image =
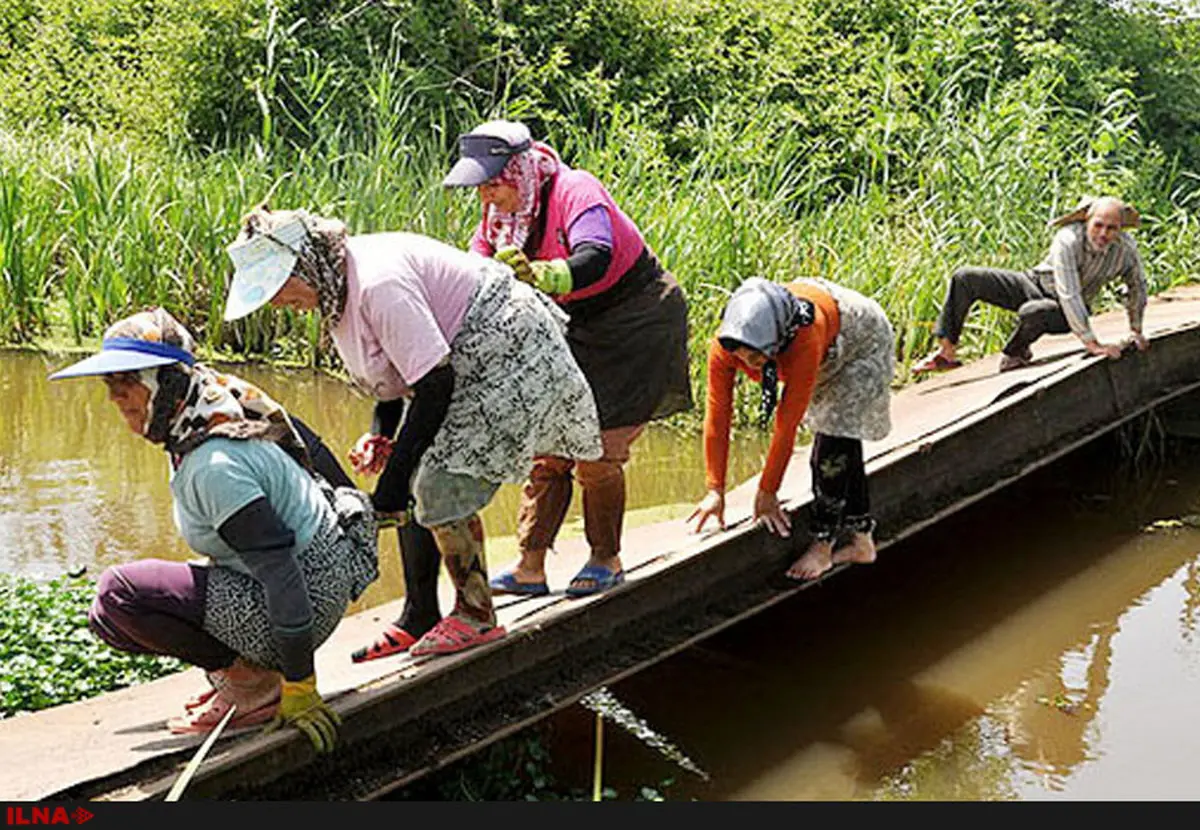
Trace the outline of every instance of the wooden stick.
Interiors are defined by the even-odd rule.
[[[178,801],[185,788],[195,774],[211,747],[215,742],[224,728],[236,711],[236,705],[231,705],[230,708],[217,725],[210,733],[174,784],[164,800],[168,802]]]
[[[596,716],[595,739],[595,753],[593,783],[593,801],[597,802],[602,800],[602,776],[603,754],[603,717],[598,710]]]

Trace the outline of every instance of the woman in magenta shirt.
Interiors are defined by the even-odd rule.
[[[599,415],[604,456],[595,462],[546,456],[538,459],[523,489],[518,526],[519,563],[490,581],[496,593],[547,594],[544,562],[570,505],[573,473],[582,487],[585,532],[591,548],[590,559],[568,586],[567,595],[582,596],[602,591],[624,580],[619,554],[626,493],[623,470],[632,443],[648,423],[692,407],[688,366],[687,302],[675,279],[664,270],[636,227],[593,174],[566,166],[551,147],[533,140],[527,127],[519,122],[495,121],[481,125],[458,139],[459,159],[444,181],[445,186],[478,187],[483,213],[469,249],[512,265],[518,276],[552,297],[570,316],[567,341],[594,394]]]

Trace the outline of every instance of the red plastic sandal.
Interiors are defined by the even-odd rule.
[[[198,693],[184,702],[184,707],[186,711],[191,711],[200,707],[208,703],[217,692],[216,688],[211,687],[206,690]]]
[[[911,372],[914,376],[924,374],[945,371],[957,368],[963,365],[960,360],[947,358],[938,351],[928,356],[912,367]]]
[[[390,624],[370,646],[358,649],[350,656],[353,662],[358,663],[381,658],[408,651],[413,644],[417,642],[417,638],[394,624]]]
[[[186,710],[184,714],[170,719],[167,723],[168,729],[174,734],[201,734],[211,732],[230,709],[232,704],[219,694],[212,694],[206,704]],[[232,730],[262,724],[271,720],[278,711],[279,701],[277,699],[247,712],[237,712],[229,721],[226,728]]]
[[[430,654],[443,654],[454,653],[475,647],[504,637],[507,633],[503,626],[494,626],[482,632],[457,617],[449,616],[444,618],[410,648],[410,653],[416,656]]]

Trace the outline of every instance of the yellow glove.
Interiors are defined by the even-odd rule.
[[[387,513],[376,511],[377,530],[383,530],[394,527],[404,527],[411,519],[411,514],[410,510],[406,509],[392,513]]]
[[[293,725],[307,735],[318,753],[330,752],[335,745],[337,729],[341,722],[340,716],[323,701],[316,688],[316,678],[314,674],[300,681],[283,681],[278,715],[263,729],[266,734],[272,732],[287,724]]]

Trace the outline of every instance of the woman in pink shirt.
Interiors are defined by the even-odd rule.
[[[526,125],[492,120],[459,137],[459,159],[444,181],[445,186],[478,187],[483,212],[469,249],[512,265],[518,276],[554,299],[570,316],[566,340],[594,392],[605,454],[597,461],[579,461],[551,454],[538,458],[523,491],[518,524],[519,563],[490,582],[494,592],[536,595],[548,593],[544,563],[571,502],[572,472],[582,486],[585,533],[591,548],[590,559],[566,589],[570,597],[602,592],[624,580],[619,554],[626,493],[623,469],[632,443],[648,423],[692,407],[687,348],[687,305],[682,290],[646,244],[636,225],[620,210],[602,184],[590,173],[568,167],[548,145],[533,141]]]
[[[538,455],[551,454],[574,459],[595,459],[602,453],[595,402],[564,338],[565,315],[537,291],[516,280],[510,267],[419,234],[401,232],[349,235],[341,222],[294,211],[258,209],[246,216],[241,233],[229,250],[236,267],[224,318],[237,319],[266,304],[298,310],[318,309],[345,367],[358,387],[377,400],[376,425],[387,423],[360,438],[351,456],[359,472],[382,472],[372,500],[382,520],[407,525],[410,486],[415,520],[431,531],[457,592],[454,610],[410,645],[413,655],[456,652],[504,636],[492,604],[483,555],[483,529],[479,514],[503,482],[523,482]],[[404,399],[403,424],[391,439],[400,417],[388,405]],[[370,657],[404,649],[380,649],[377,642]],[[381,638],[385,643],[395,624]]]

